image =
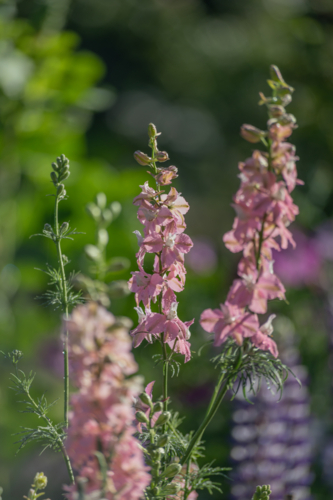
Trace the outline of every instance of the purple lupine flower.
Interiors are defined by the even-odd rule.
[[[307,386],[307,371],[305,367],[299,364],[299,353],[295,346],[290,345],[286,348],[281,349],[283,361],[289,366],[302,383],[301,388],[296,380],[291,374],[285,384],[281,401],[277,404],[278,396],[271,393],[266,385],[262,386],[255,400],[255,405],[250,404],[240,397],[236,400],[233,415],[233,426],[232,430],[233,446],[231,450],[231,457],[233,461],[233,481],[231,489],[231,496],[233,500],[249,500],[257,484],[269,483],[272,489],[271,500],[280,500],[288,494],[293,494],[294,500],[310,500],[311,496],[309,487],[313,479],[310,469],[312,450],[310,438],[310,420],[309,397]]]

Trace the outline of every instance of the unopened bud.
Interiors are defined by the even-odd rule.
[[[152,123],[151,122],[148,126],[148,134],[149,138],[153,138],[157,135],[157,131],[156,126]]]
[[[46,223],[44,226],[44,231],[53,232],[52,226],[50,224]]]
[[[43,472],[39,472],[41,473],[37,473],[34,479],[34,485],[36,489],[45,489],[47,485],[48,480],[47,479]]]
[[[98,261],[99,260],[101,255],[100,251],[96,246],[89,244],[85,246],[85,253],[88,258],[94,261]]]
[[[259,129],[253,126],[248,124],[244,124],[241,128],[241,132],[240,132],[242,137],[249,142],[254,143],[256,143],[260,141],[266,134],[266,132],[262,131]]]
[[[62,174],[60,175],[59,180],[59,181],[63,181],[67,179],[70,175],[70,171],[68,170],[67,170]]]
[[[162,474],[163,477],[166,477],[171,478],[175,476],[181,472],[182,466],[181,464],[173,463],[169,465],[168,465],[164,472]]]
[[[103,210],[101,215],[102,217],[103,222],[110,223],[111,223],[113,219],[113,215],[110,209],[106,208],[108,209]]]
[[[283,106],[277,105],[270,105],[269,107],[269,111],[272,117],[276,118],[282,116],[285,112],[285,110]]]
[[[270,68],[270,73],[271,79],[275,82],[282,84],[285,84],[284,80],[280,71],[278,67],[274,65],[271,65]]]
[[[149,424],[149,420],[147,416],[141,411],[137,411],[135,415],[137,420],[142,423]]]
[[[149,395],[145,392],[144,392],[140,394],[139,397],[143,403],[151,407],[152,407],[152,401]]]
[[[173,179],[178,177],[177,172],[178,174],[178,170],[177,167],[173,166],[168,166],[170,167],[159,169],[158,174],[154,176],[157,183],[161,185],[170,185]]]
[[[181,487],[182,486],[176,483],[173,483],[168,485],[163,488],[163,495],[167,496],[172,495],[176,495],[179,491]]]
[[[86,210],[87,212],[93,219],[98,220],[101,215],[101,211],[100,208],[93,203],[88,203],[86,206]]]
[[[106,193],[101,192],[97,194],[95,198],[97,206],[102,210],[106,207],[107,202],[107,198],[105,194]]]
[[[103,228],[100,228],[98,232],[98,243],[103,247],[104,247],[108,244],[109,238],[109,236],[107,230]]]
[[[152,160],[149,156],[144,153],[140,151],[136,151],[134,154],[134,157],[135,159],[140,165],[145,166],[150,165],[152,161]]]
[[[50,173],[50,175],[51,179],[54,184],[54,185],[58,184],[58,177],[57,175],[54,171]]]
[[[157,446],[162,447],[166,446],[167,442],[168,444],[169,438],[168,434],[164,434],[160,436],[157,442]]]
[[[166,424],[170,419],[171,417],[171,413],[169,412],[163,412],[158,418],[155,423],[155,426],[158,426]]]
[[[51,165],[55,172],[56,170],[56,173],[59,169],[59,167],[57,163],[53,162]]]
[[[167,152],[163,151],[157,151],[155,157],[158,160],[156,161],[163,162],[169,160],[169,157]]]
[[[65,189],[63,184],[59,184],[57,188],[57,196],[59,196],[63,194],[65,194]]]
[[[114,218],[118,217],[121,212],[122,208],[121,204],[117,201],[113,201],[109,206],[110,209]]]
[[[61,226],[60,227],[60,234],[62,234],[68,230],[69,228],[69,223],[67,222],[63,222]]]
[[[156,413],[160,411],[163,411],[163,403],[161,402],[157,402],[156,404],[155,402],[153,409],[153,413]]]

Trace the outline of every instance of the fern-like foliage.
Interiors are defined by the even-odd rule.
[[[20,412],[34,414],[44,422],[45,426],[39,425],[35,428],[21,427],[22,431],[16,434],[22,437],[15,443],[20,445],[17,452],[21,450],[25,445],[33,441],[38,441],[42,443],[43,447],[43,451],[47,448],[52,448],[53,450],[63,452],[63,444],[66,434],[63,430],[63,423],[53,424],[47,415],[51,407],[55,405],[57,400],[49,404],[46,399],[45,394],[35,400],[31,395],[30,390],[35,377],[35,373],[31,372],[27,375],[24,371],[18,369],[18,363],[23,355],[21,351],[14,351],[7,354],[2,353],[6,359],[11,361],[15,368],[15,373],[11,374],[10,382],[11,382],[10,388],[14,391],[16,395],[22,395],[23,399],[18,402],[24,404],[24,409]]]
[[[56,269],[48,264],[46,270],[35,268],[35,269],[43,272],[50,277],[49,286],[53,286],[54,288],[48,290],[40,296],[35,297],[37,300],[41,300],[44,305],[48,305],[54,307],[54,309],[62,308],[64,307],[64,303],[63,282],[60,269]],[[74,291],[74,284],[76,280],[77,273],[72,272],[65,281],[65,286],[67,290],[67,301],[66,303],[68,307],[74,307],[84,301],[81,290],[77,291]],[[63,254],[64,265],[70,262]]]
[[[270,391],[279,393],[281,398],[284,384],[290,373],[299,381],[290,368],[283,364],[281,360],[272,356],[269,352],[258,349],[245,339],[243,346],[238,346],[233,339],[228,339],[224,344],[221,353],[212,360],[216,365],[228,378],[229,382],[229,386],[235,397],[241,387],[245,399],[251,403],[248,398],[248,393],[256,395],[261,385],[264,379]]]

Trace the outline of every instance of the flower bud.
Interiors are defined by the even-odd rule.
[[[101,215],[101,211],[100,208],[93,203],[88,203],[86,206],[86,210],[89,215],[95,220],[97,220],[99,219]]]
[[[139,412],[136,412],[135,416],[138,421],[142,423],[149,424],[149,420],[147,416],[141,411],[137,411]]]
[[[113,219],[113,215],[110,209],[106,208],[108,209],[103,210],[101,214],[103,222],[110,224],[111,223]]]
[[[69,229],[69,223],[67,222],[63,222],[61,226],[60,227],[60,233],[61,235]]]
[[[152,407],[152,401],[149,395],[145,392],[144,392],[140,394],[139,397],[143,403],[151,407]]]
[[[160,436],[157,442],[157,446],[162,447],[163,447],[168,443],[169,439],[169,435],[168,434],[164,434]]]
[[[157,151],[155,157],[158,160],[156,161],[163,162],[169,160],[169,157],[167,152],[163,151]]]
[[[240,132],[242,137],[249,142],[254,143],[256,143],[260,141],[266,134],[266,132],[262,131],[259,129],[253,126],[248,124],[244,124],[241,128],[241,132]]]
[[[64,184],[59,184],[57,188],[57,196],[59,196],[65,194]]]
[[[269,108],[269,113],[270,111],[271,116],[275,118],[280,117],[285,113],[285,110],[283,106],[279,105],[271,105],[267,108]]]
[[[43,472],[39,472],[41,473],[37,473],[34,479],[34,485],[36,489],[45,489],[47,485],[48,480],[47,479]]]
[[[105,194],[106,193],[101,192],[97,194],[95,198],[97,206],[102,210],[106,207],[107,202],[107,198]]]
[[[170,419],[171,417],[171,413],[169,412],[163,412],[158,418],[155,423],[155,426],[158,426],[166,424]]]
[[[65,170],[67,171],[63,171],[65,172],[59,176],[59,181],[63,181],[67,179],[70,175],[70,171],[69,170]]]
[[[284,80],[280,71],[278,67],[274,65],[271,65],[270,68],[270,73],[271,79],[275,82],[282,84],[285,84]]]
[[[59,167],[57,163],[53,162],[52,164],[51,162],[51,165],[53,169],[53,170],[57,172],[59,169]]]
[[[144,153],[140,151],[136,151],[134,154],[134,157],[137,162],[141,165],[144,166],[150,165],[152,162],[152,160],[149,156]]]
[[[58,184],[58,177],[57,175],[54,171],[50,173],[50,176],[52,181],[54,185]]]
[[[152,123],[151,122],[148,126],[148,134],[149,138],[153,138],[156,137],[157,133],[157,131],[156,126]]]
[[[101,255],[100,251],[96,246],[89,244],[85,246],[85,253],[88,258],[94,261],[98,261],[99,260]]]
[[[52,226],[49,224],[47,222],[44,226],[44,231],[51,232],[53,232]]]
[[[163,488],[163,495],[167,496],[172,495],[176,495],[179,491],[181,487],[182,486],[176,483],[173,483],[168,485]]]
[[[180,473],[181,469],[182,469],[182,465],[178,463],[173,463],[169,465],[168,465],[164,472],[161,475],[161,476],[171,478],[175,476]]]
[[[121,212],[122,208],[121,204],[117,201],[113,201],[109,206],[110,209],[114,218],[117,218]]]
[[[107,233],[106,229],[101,228],[98,232],[98,242],[102,247],[106,247],[107,243],[108,245],[109,238],[108,231]]]
[[[153,413],[156,413],[160,411],[163,411],[163,403],[161,402],[157,402],[156,404],[155,402],[153,409]]]
[[[164,185],[170,185],[173,179],[178,177],[177,172],[178,174],[178,170],[177,167],[173,166],[168,166],[170,167],[159,169],[158,173],[154,177],[157,183],[157,184]]]

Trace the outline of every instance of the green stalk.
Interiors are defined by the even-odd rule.
[[[183,466],[189,459],[194,448],[197,443],[201,438],[205,430],[211,421],[214,416],[224,397],[226,393],[229,388],[229,380],[227,380],[222,390],[211,406],[210,410],[205,417],[202,423],[194,435],[185,453],[180,462]],[[213,397],[214,399],[215,390]]]
[[[54,218],[55,226],[56,244],[57,250],[58,260],[60,267],[62,286],[62,299],[64,311],[66,319],[68,318],[68,310],[67,287],[64,266],[63,258],[61,248],[59,229],[58,214],[59,195],[56,193],[55,201]],[[63,342],[64,368],[64,417],[65,427],[68,428],[69,394],[69,373],[68,350],[68,332],[66,329],[65,336]]]
[[[32,397],[30,396],[29,392],[26,392],[26,394],[32,404],[36,410],[36,414],[41,416],[46,423],[52,430],[53,435],[55,436],[60,449],[66,464],[67,470],[70,478],[71,484],[75,484],[74,476],[69,457],[65,448],[64,444],[57,431],[54,427],[51,421],[46,415],[45,413],[41,413],[40,408],[36,403]]]

